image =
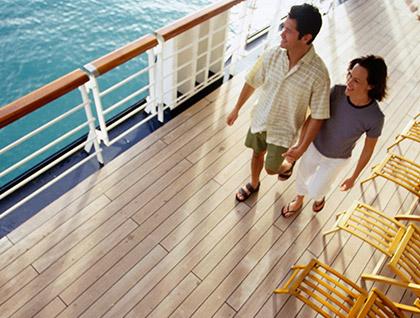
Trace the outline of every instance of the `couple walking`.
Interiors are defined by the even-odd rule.
[[[330,186],[349,161],[354,147],[358,139],[365,135],[364,147],[352,174],[341,183],[341,190],[345,191],[353,187],[355,181],[371,157],[384,123],[384,116],[377,103],[385,97],[386,89],[387,67],[382,57],[372,55],[356,58],[349,62],[346,85],[337,85],[330,89],[330,81],[327,68],[320,57],[316,53],[312,43],[319,32],[322,24],[322,18],[317,8],[308,4],[292,6],[282,29],[280,45],[263,53],[248,74],[240,95],[234,108],[227,117],[227,125],[233,125],[239,114],[240,109],[258,87],[261,91],[259,100],[252,111],[250,128],[246,137],[245,145],[253,150],[251,165],[251,180],[237,192],[236,199],[242,202],[259,190],[261,172],[264,167],[269,175],[278,175],[280,180],[287,180],[291,175],[296,161],[300,158],[296,174],[296,196],[293,201],[282,208],[281,213],[285,218],[300,212],[306,195],[314,201],[312,208],[315,213],[321,211],[325,204],[325,198]]]

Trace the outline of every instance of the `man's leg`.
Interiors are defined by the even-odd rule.
[[[272,175],[279,174],[277,173],[281,172],[283,161],[285,161],[283,155],[287,150],[287,148],[270,144],[268,144],[267,147],[267,154],[265,162],[265,167],[267,174]]]
[[[251,183],[253,187],[254,188],[258,187],[260,179],[260,175],[262,170],[264,166],[264,161],[265,151],[258,153],[257,154],[254,150],[251,162]]]
[[[264,158],[266,151],[267,145],[265,141],[266,136],[266,132],[257,133],[253,134],[249,130],[245,141],[245,145],[249,148],[253,149],[253,153],[251,161],[251,181],[239,189],[239,190],[236,194],[236,199],[241,202],[246,200],[251,194],[259,190],[260,180],[260,174],[264,165]]]

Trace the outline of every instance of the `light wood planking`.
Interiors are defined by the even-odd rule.
[[[380,257],[370,246],[345,233],[331,235],[323,242],[321,233],[332,226],[335,213],[347,209],[355,199],[361,199],[393,215],[407,210],[413,204],[413,195],[381,178],[345,193],[338,191],[340,181],[352,171],[362,144],[357,145],[352,162],[340,175],[327,199],[327,205],[321,213],[315,215],[311,209],[312,202],[307,202],[299,215],[289,219],[280,218],[279,209],[294,197],[294,177],[282,183],[263,173],[259,193],[244,203],[235,203],[234,194],[249,178],[249,163],[251,152],[242,145],[248,129],[250,112],[255,100],[247,102],[234,126],[226,127],[225,118],[234,105],[244,82],[244,71],[157,130],[78,185],[0,241],[0,311],[4,317],[169,317],[291,317],[315,317],[314,313],[294,298],[271,293],[289,276],[290,266],[317,257],[359,282],[361,273],[371,271]],[[330,71],[332,83],[343,82],[348,62],[354,57],[370,53],[382,55],[388,64],[389,76],[389,97],[381,104],[387,120],[371,164],[381,161],[386,153],[386,147],[419,110],[420,90],[420,44],[418,40],[420,26],[400,1],[349,0],[326,17],[315,45]],[[418,162],[420,148],[417,143],[405,141],[396,150]],[[380,285],[396,300],[412,298],[399,290]],[[370,175],[367,168],[359,179]]]

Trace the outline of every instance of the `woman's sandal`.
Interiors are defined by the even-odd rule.
[[[325,204],[325,197],[323,197],[321,201],[315,201],[312,206],[312,208],[313,212],[317,213],[321,211],[324,208]]]
[[[281,210],[281,215],[286,218],[288,218],[298,213],[302,210],[303,204],[297,209],[293,210],[290,209],[290,205],[294,203],[292,202],[295,202],[295,200],[292,200],[287,206],[283,206]]]
[[[242,202],[248,199],[251,195],[252,194],[258,191],[260,186],[260,181],[255,189],[250,182],[248,183],[244,186],[240,188],[236,194],[236,200],[240,202]],[[237,196],[240,195],[241,197]]]
[[[283,181],[284,181],[290,178],[293,172],[294,164],[295,166],[296,161],[294,161],[291,165],[291,167],[287,170],[283,172],[278,174],[278,180]]]

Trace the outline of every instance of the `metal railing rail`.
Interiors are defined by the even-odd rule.
[[[5,106],[0,109],[0,129],[55,100],[72,92],[78,87],[82,98],[82,103],[57,116],[44,125],[35,129],[19,139],[0,149],[0,155],[22,145],[26,141],[83,108],[87,119],[83,123],[58,137],[47,145],[41,147],[25,158],[15,163],[0,173],[1,178],[56,145],[68,137],[87,127],[89,132],[84,142],[71,149],[8,189],[0,195],[0,200],[14,192],[32,180],[83,148],[89,152],[93,145],[95,150],[85,158],[62,173],[1,214],[0,219],[94,157],[103,165],[103,159],[100,146],[101,139],[108,147],[155,116],[162,122],[164,109],[172,109],[210,84],[223,77],[229,27],[230,19],[230,9],[245,0],[224,0],[156,31],[154,35],[147,35],[90,63],[86,64],[83,69],[76,70]],[[97,80],[104,74],[136,58],[144,57],[147,53],[147,66],[120,80],[116,83],[101,91]],[[148,75],[148,82],[104,110],[102,99],[137,78]],[[146,94],[145,102],[109,124],[105,119],[106,115],[142,94]],[[111,141],[109,137],[109,131],[136,114],[143,111],[147,113],[145,117]],[[181,43],[181,37],[192,33],[196,38],[185,46],[181,45],[171,52],[165,49],[169,46]],[[192,59],[183,63],[179,62],[180,54],[192,50]],[[169,71],[164,72],[165,63],[170,59],[175,60],[175,67]],[[190,67],[192,72],[180,79],[180,69]],[[89,93],[93,99],[97,113],[95,118],[90,107]],[[165,80],[172,77],[174,84],[169,90],[165,90]],[[167,94],[173,95],[172,103],[164,103]],[[186,90],[185,84],[190,85]],[[96,119],[98,126],[94,126]],[[245,33],[246,28],[242,28]]]
[[[65,177],[68,174],[95,156],[99,162],[103,164],[103,159],[97,136],[95,132],[95,120],[91,111],[89,99],[84,84],[88,82],[88,77],[80,70],[76,70],[37,90],[0,109],[0,122],[6,125],[11,123],[29,113],[79,88],[81,96],[82,103],[74,107],[24,136],[4,147],[0,151],[1,156],[25,142],[78,111],[84,110],[86,116],[86,120],[74,128],[69,130],[39,149],[4,170],[0,172],[0,177],[4,177],[29,161],[39,156],[43,153],[69,137],[73,136],[83,129],[87,127],[89,132],[87,140],[76,147],[62,154],[57,158],[36,172],[25,178],[6,191],[0,194],[0,201],[4,198],[64,160],[77,151],[89,144],[94,145],[94,152],[76,164],[68,170],[55,177],[46,184],[9,208],[0,215],[0,219],[4,217],[48,187]]]
[[[224,73],[224,63],[226,59],[226,40],[228,36],[228,28],[230,21],[230,9],[244,0],[225,0],[200,11],[190,16],[177,21],[171,25],[160,29],[155,32],[159,45],[157,53],[158,59],[157,69],[159,81],[157,85],[158,104],[164,109],[172,109],[178,106],[210,84],[223,77]],[[165,65],[174,65],[169,72]],[[220,57],[212,58],[218,52]],[[215,43],[215,37],[219,37],[219,41]],[[188,38],[187,44],[182,43]]]
[[[107,147],[113,144],[149,120],[156,116],[162,110],[157,110],[157,105],[155,95],[155,72],[156,58],[153,52],[153,48],[157,45],[157,41],[155,37],[151,35],[147,35],[123,47],[116,50],[105,56],[85,65],[84,68],[88,71],[90,80],[87,86],[92,92],[99,123],[99,128],[98,135]],[[103,91],[100,90],[98,79],[100,76],[133,59],[139,57],[144,54],[148,54],[148,65],[142,69],[130,75]],[[146,84],[127,96],[124,97],[105,109],[103,106],[103,98],[112,92],[147,73],[149,76],[149,80]],[[115,110],[122,107],[125,104],[136,97],[147,92],[149,92],[145,98],[146,102],[142,105],[130,111],[121,118],[109,125],[107,123],[105,116]],[[111,140],[108,132],[124,121],[144,110],[151,114],[147,116],[146,119],[139,122]]]

